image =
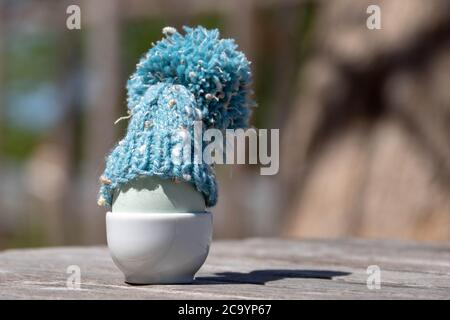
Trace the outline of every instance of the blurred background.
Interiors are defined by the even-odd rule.
[[[214,210],[215,238],[240,238],[254,236],[311,237],[354,237],[450,241],[450,0],[392,0],[322,0],[127,0],[64,1],[58,0],[0,0],[0,248],[105,243],[104,209],[97,207],[98,177],[103,169],[105,156],[126,130],[126,120],[114,127],[113,122],[126,113],[125,84],[141,55],[158,39],[164,26],[200,25],[220,29],[222,36],[234,38],[253,63],[255,99],[259,103],[251,122],[257,128],[280,128],[280,172],[274,176],[260,176],[258,166],[222,166],[218,168],[220,192],[219,203]],[[66,28],[67,8],[71,3],[81,7],[81,31]],[[381,7],[381,30],[368,30],[366,8],[372,4]]]

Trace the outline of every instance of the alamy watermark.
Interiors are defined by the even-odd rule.
[[[66,286],[68,289],[75,290],[80,290],[81,288],[81,268],[77,265],[71,265],[67,267],[66,272],[69,275],[66,281]]]
[[[366,21],[366,25],[369,30],[380,30],[381,28],[381,10],[380,6],[371,4],[373,5],[368,5],[366,12],[369,16]]]
[[[366,282],[368,290],[381,289],[381,270],[379,266],[377,265],[371,265],[367,267],[366,272],[369,275]]]
[[[206,164],[210,165],[221,164],[261,164],[260,175],[274,175],[278,173],[279,169],[279,129],[228,129],[222,130],[211,128],[203,130],[203,121],[195,121],[193,126],[190,130],[183,128],[174,131],[171,135],[171,143],[172,147],[170,156],[172,163],[176,165],[185,164]],[[147,145],[137,147],[138,152],[145,153]]]
[[[72,30],[80,30],[81,28],[81,10],[79,6],[77,5],[69,5],[66,10],[66,12],[68,16],[66,20],[66,25],[67,29]]]

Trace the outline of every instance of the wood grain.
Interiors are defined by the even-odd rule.
[[[205,264],[199,272],[194,283],[189,285],[161,285],[133,286],[124,283],[122,273],[114,266],[106,247],[62,247],[4,251],[0,253],[0,299],[7,299],[450,299],[450,244],[429,244],[406,242],[355,240],[310,240],[248,239],[247,240],[217,241],[213,243],[210,254]],[[369,265],[378,265],[381,270],[381,288],[369,290],[366,284],[367,276],[366,270]],[[81,270],[81,285],[79,290],[67,289],[66,282],[69,275],[66,271],[69,265],[78,265]]]

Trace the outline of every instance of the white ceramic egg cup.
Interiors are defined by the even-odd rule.
[[[132,183],[125,188],[121,188],[115,196],[112,211],[106,214],[107,242],[113,261],[124,274],[126,283],[137,284],[162,284],[189,283],[193,281],[195,274],[204,263],[208,254],[212,238],[212,214],[205,210],[203,197],[190,184],[184,183],[175,184],[171,181],[163,181],[150,177]]]

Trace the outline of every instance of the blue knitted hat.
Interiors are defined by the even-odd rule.
[[[184,27],[185,34],[178,33],[174,28],[167,27],[162,30],[166,37],[156,43],[138,63],[136,71],[130,78],[127,84],[128,98],[128,111],[131,117],[126,135],[118,144],[107,158],[105,171],[100,178],[101,184],[98,204],[111,206],[114,192],[120,186],[140,176],[157,176],[162,178],[179,180],[191,183],[204,195],[206,206],[211,207],[217,203],[217,185],[213,167],[204,163],[196,163],[183,154],[186,141],[194,141],[194,121],[201,121],[203,128],[234,129],[247,127],[252,101],[248,96],[251,79],[250,63],[242,52],[236,50],[237,46],[232,39],[219,39],[219,30],[208,30],[202,27],[190,28]]]

